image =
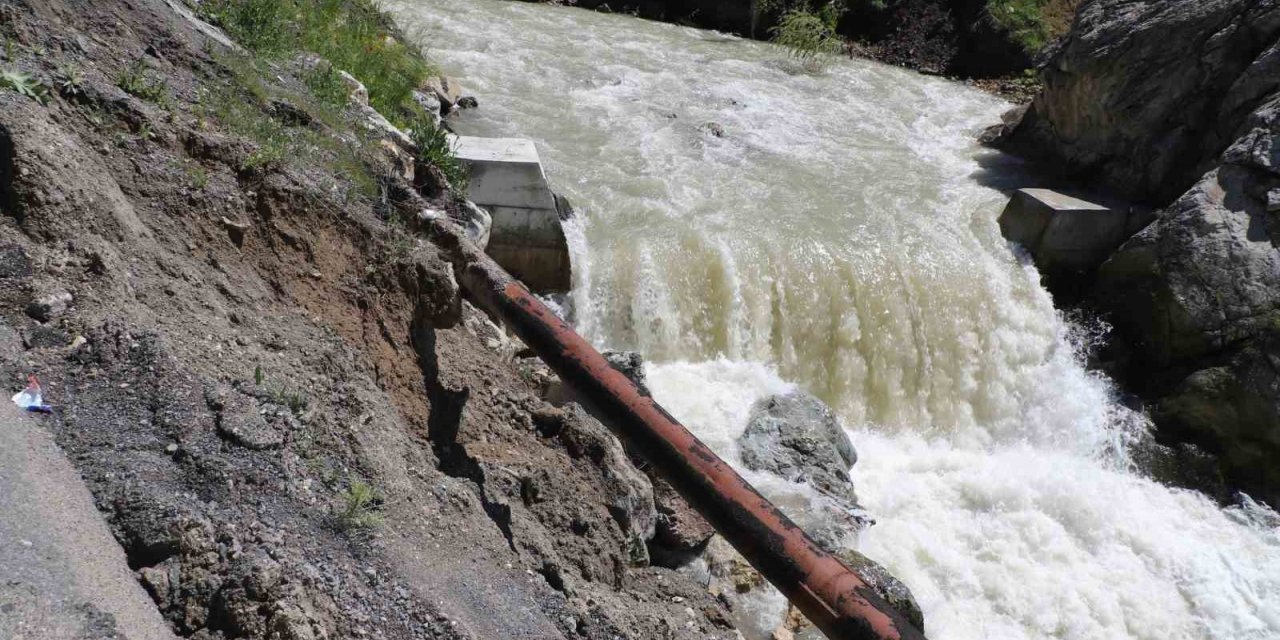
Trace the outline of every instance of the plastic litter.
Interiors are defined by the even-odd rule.
[[[42,391],[38,380],[34,374],[28,375],[28,384],[26,388],[13,396],[13,402],[25,410],[30,412],[47,413],[52,413],[52,407],[48,405],[43,404]]]

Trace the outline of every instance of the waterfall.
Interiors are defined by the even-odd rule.
[[[385,3],[435,60],[479,97],[481,106],[453,121],[462,134],[531,137],[546,162],[550,181],[581,209],[567,231],[575,261],[573,308],[579,330],[600,348],[640,350],[647,358],[654,396],[730,462],[752,401],[799,386],[835,407],[862,455],[852,474],[862,500],[878,521],[859,540],[860,550],[887,566],[916,592],[933,638],[1257,638],[1280,638],[1280,529],[1274,512],[1247,501],[1224,509],[1199,494],[1161,486],[1130,467],[1125,446],[1149,427],[1144,417],[1117,403],[1110,381],[1084,367],[1078,331],[1056,312],[1036,273],[1000,236],[995,220],[1006,198],[993,186],[1017,180],[1018,162],[978,147],[973,136],[1010,105],[962,84],[861,60],[842,60],[820,75],[803,74],[774,47],[705,31],[574,9],[495,0],[395,0]],[[804,487],[748,473],[769,494],[805,495]]]

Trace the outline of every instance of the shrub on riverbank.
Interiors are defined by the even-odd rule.
[[[810,71],[816,71],[822,68],[829,56],[839,53],[842,48],[842,39],[835,33],[839,15],[834,4],[828,4],[816,13],[805,9],[794,9],[784,14],[778,25],[771,30],[773,42],[784,47]]]
[[[986,11],[990,19],[998,26],[1009,33],[1012,39],[1020,45],[1030,54],[1038,54],[1047,45],[1068,31],[1080,0],[987,0]]]

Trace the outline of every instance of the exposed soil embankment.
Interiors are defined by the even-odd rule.
[[[163,0],[94,4],[33,0],[0,4],[0,34],[11,41],[3,67],[30,74],[51,91],[47,103],[0,89],[0,315],[4,378],[15,391],[31,371],[40,375],[55,413],[41,419],[82,475],[137,578],[177,635],[196,638],[654,638],[731,637],[723,605],[685,576],[649,565],[640,523],[653,516],[652,488],[600,423],[580,412],[554,410],[537,398],[510,363],[491,324],[461,302],[448,264],[414,233],[419,209],[455,206],[437,171],[420,164],[416,190],[382,142],[311,104],[303,71],[288,60],[253,61],[223,49]]]

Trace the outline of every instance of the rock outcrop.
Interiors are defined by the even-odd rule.
[[[1125,241],[1098,269],[1096,281],[1085,300],[1115,327],[1112,343],[1102,354],[1109,370],[1147,402],[1163,443],[1190,443],[1215,456],[1228,483],[1274,505],[1280,504],[1280,470],[1273,462],[1280,454],[1280,246],[1280,8],[1280,0],[1228,0],[1157,2],[1098,0],[1082,7],[1072,33],[1045,68],[1045,90],[997,144],[1041,159],[1076,176],[1164,207],[1150,224]]]
[[[1223,163],[1162,213],[1159,220],[1125,243],[1100,269],[1094,299],[1126,341],[1120,369],[1142,395],[1154,399],[1153,414],[1163,434],[1196,444],[1218,455],[1229,482],[1273,504],[1280,503],[1280,470],[1273,462],[1280,453],[1280,254],[1280,212],[1270,204],[1273,194],[1280,194],[1280,163],[1274,163],[1273,145],[1280,152],[1280,98],[1279,94],[1255,114],[1250,130],[1225,153]]]
[[[808,484],[823,492],[848,502],[850,509],[856,505],[856,496],[848,475],[849,470],[857,461],[856,451],[830,408],[817,398],[805,393],[794,392],[784,395],[771,396],[760,401],[753,407],[746,430],[738,440],[744,465],[753,470],[770,472],[789,480]]]
[[[1073,177],[1103,184],[1130,197],[1164,204],[1179,196],[1216,164],[1217,157],[1239,134],[1239,127],[1262,99],[1280,86],[1280,50],[1275,42],[1280,30],[1280,3],[1275,0],[1182,0],[1158,2],[1103,0],[1082,4],[1072,30],[1043,69],[1044,88],[1018,124],[998,144],[1004,148],[1047,161]]]

